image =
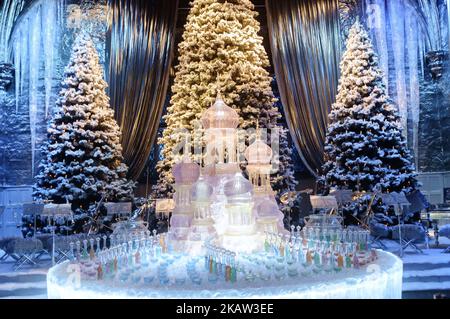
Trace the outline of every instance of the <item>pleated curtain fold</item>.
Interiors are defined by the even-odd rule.
[[[122,142],[125,161],[129,166],[129,177],[135,180],[139,177],[146,165],[152,146],[155,141],[167,94],[170,69],[173,53],[178,5],[178,0],[108,0],[109,12],[110,63],[108,73],[109,89],[111,100],[111,106],[115,111],[116,118],[122,130]]]
[[[323,152],[328,120],[328,115],[335,98],[337,91],[339,75],[339,65],[341,53],[341,45],[339,19],[339,0],[266,0],[269,33],[276,78],[291,135],[305,165],[315,177],[318,173],[323,163]]]

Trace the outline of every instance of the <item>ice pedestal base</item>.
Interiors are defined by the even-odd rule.
[[[132,284],[117,284],[108,280],[98,281],[79,281],[76,268],[66,262],[50,269],[47,276],[48,296],[52,299],[100,299],[155,298],[159,299],[174,298],[262,298],[327,299],[384,299],[401,298],[403,265],[399,258],[387,252],[378,251],[379,257],[377,261],[361,269],[320,276],[297,277],[281,282],[273,281],[252,283],[240,278],[235,284],[212,284],[206,280],[200,285],[191,284],[187,282],[181,286],[176,284],[160,286],[156,279],[147,284],[143,283],[137,287]],[[176,274],[177,261],[173,270]]]

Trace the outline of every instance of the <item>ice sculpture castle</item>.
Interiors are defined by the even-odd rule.
[[[276,233],[285,232],[283,225],[283,215],[278,207],[270,184],[271,162],[273,154],[271,149],[258,135],[255,142],[248,147],[245,154],[248,163],[247,170],[250,181],[244,177],[239,166],[237,153],[237,128],[239,124],[239,117],[236,111],[227,106],[219,94],[214,104],[202,114],[201,121],[205,130],[206,152],[201,166],[192,162],[188,156],[184,156],[173,168],[175,194],[174,198],[175,206],[170,222],[169,237],[175,249],[195,253],[201,253],[204,242],[213,240],[216,244],[226,249],[239,252],[250,252],[261,248],[263,244],[265,231]]]

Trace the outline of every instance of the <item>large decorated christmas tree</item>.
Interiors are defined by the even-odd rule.
[[[336,101],[329,116],[330,122],[326,140],[325,155],[326,162],[323,167],[323,172],[326,185],[358,191],[370,192],[376,190],[387,192],[402,191],[409,192],[417,187],[412,160],[401,126],[397,110],[390,100],[383,82],[383,74],[378,65],[378,59],[368,34],[360,23],[356,22],[350,30],[346,49],[341,64],[341,77]]]
[[[107,84],[103,79],[103,70],[99,63],[98,54],[89,36],[82,34],[76,39],[69,64],[65,70],[63,85],[57,105],[57,110],[49,124],[48,133],[48,138],[43,147],[43,159],[40,165],[40,171],[36,178],[36,183],[34,189],[34,197],[38,199],[49,200],[55,203],[72,203],[74,208],[81,208],[85,209],[102,198],[109,201],[117,201],[130,200],[133,195],[134,183],[127,181],[126,176],[128,168],[123,162],[122,150],[120,142],[121,132],[114,118],[114,112],[109,106],[109,98],[106,93]]]
[[[269,66],[269,61],[263,45],[263,39],[258,34],[260,27],[254,7],[250,0],[193,0],[182,41],[179,46],[179,63],[176,69],[176,76],[172,89],[173,95],[164,119],[167,126],[158,142],[163,148],[163,158],[157,165],[159,180],[156,192],[158,197],[168,197],[172,192],[172,185],[174,181],[171,170],[178,154],[175,148],[185,139],[183,129],[193,132],[203,112],[214,102],[219,90],[225,102],[237,111],[241,119],[239,127],[245,130],[258,127],[269,129],[269,135],[279,129],[280,133],[279,145],[271,145],[275,149],[279,146],[279,170],[272,176],[272,187],[279,193],[293,190],[296,184],[291,154],[288,144],[287,130],[279,126],[280,113],[275,104],[276,100],[271,87],[272,79],[265,68]]]

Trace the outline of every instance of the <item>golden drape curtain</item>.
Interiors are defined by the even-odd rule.
[[[116,118],[122,130],[122,142],[125,161],[129,166],[129,177],[135,180],[139,177],[146,165],[152,146],[155,141],[166,98],[171,63],[172,59],[178,6],[178,0],[108,0],[109,11],[110,61],[108,74],[110,89],[111,105],[115,111]]]
[[[341,49],[339,19],[339,0],[266,0],[269,34],[277,82],[288,124],[292,137],[304,163],[311,173],[316,176],[323,163],[323,150],[327,127],[329,110],[334,102],[338,84]]]

